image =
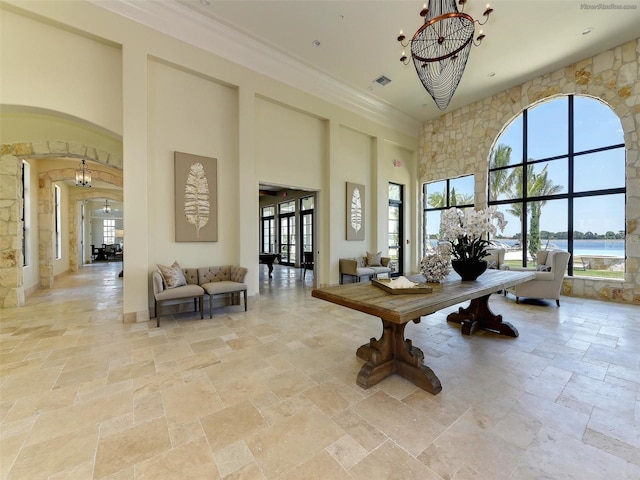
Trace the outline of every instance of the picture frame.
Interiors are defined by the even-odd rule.
[[[217,159],[175,151],[174,157],[175,172],[174,176],[175,190],[175,242],[218,242],[217,195]]]
[[[365,185],[348,182],[346,184],[346,241],[363,241],[365,238],[365,221],[366,215],[365,204]]]

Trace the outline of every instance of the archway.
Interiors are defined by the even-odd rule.
[[[0,181],[2,185],[3,215],[7,218],[6,227],[0,230],[0,242],[2,246],[2,260],[0,264],[0,307],[5,308],[24,305],[25,296],[22,272],[23,267],[22,254],[22,160],[48,158],[85,159],[103,165],[104,169],[94,168],[92,173],[93,181],[99,181],[122,188],[122,157],[87,145],[57,140],[26,142],[0,145]],[[52,235],[54,227],[53,204],[53,183],[60,181],[73,181],[75,177],[75,168],[58,168],[42,172],[38,176],[38,242],[39,288],[50,288],[53,284],[53,262]],[[77,191],[70,194],[68,211],[70,228],[69,237],[70,271],[77,271],[77,201],[86,198],[107,198],[122,202],[122,191],[107,190]]]

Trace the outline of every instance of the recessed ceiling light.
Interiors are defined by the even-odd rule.
[[[487,74],[488,75],[486,76],[493,77],[496,75],[495,72],[490,72]]]
[[[200,0],[200,2],[202,5],[209,6],[211,4],[211,0]]]
[[[582,32],[583,35],[586,35],[590,33],[593,29],[593,27],[589,27],[585,28]]]
[[[314,40],[312,43],[313,46],[318,47],[322,44],[321,43],[319,40]]]

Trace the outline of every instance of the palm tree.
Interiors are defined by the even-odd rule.
[[[547,203],[546,199],[529,203],[530,220],[529,237],[529,252],[533,257],[541,245],[540,232],[540,219],[543,206]],[[548,178],[548,165],[547,164],[539,174],[532,174],[533,178],[529,180],[530,186],[528,191],[530,197],[545,196],[553,195],[562,191],[562,186],[558,185],[554,185],[552,181]]]
[[[428,195],[428,205],[435,208],[442,208],[446,206],[446,186],[445,189],[442,193],[435,192]]]
[[[510,191],[513,183],[513,169],[511,172],[507,169],[499,169],[501,170],[492,171],[489,180],[489,201],[496,201],[501,193],[506,193]],[[494,169],[508,166],[510,163],[510,156],[512,152],[512,148],[510,146],[500,143],[492,153],[490,164],[490,169]]]

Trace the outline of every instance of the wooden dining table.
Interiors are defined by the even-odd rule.
[[[418,348],[413,346],[411,340],[404,337],[405,326],[409,322],[419,323],[422,317],[463,302],[470,301],[469,305],[449,314],[447,320],[461,324],[461,333],[469,335],[481,329],[513,337],[518,337],[518,331],[513,325],[502,320],[502,316],[492,312],[487,303],[491,294],[536,278],[533,272],[488,270],[475,281],[462,281],[456,273],[450,273],[441,284],[430,284],[431,293],[392,294],[370,282],[350,284],[313,289],[311,296],[379,317],[382,322],[382,333],[379,339],[371,338],[369,342],[358,348],[356,355],[366,361],[357,376],[357,384],[366,389],[394,373],[408,379],[421,388],[433,394],[440,392],[442,388],[440,381],[433,371],[424,364],[424,353]],[[425,281],[421,274],[407,277],[418,284]]]

